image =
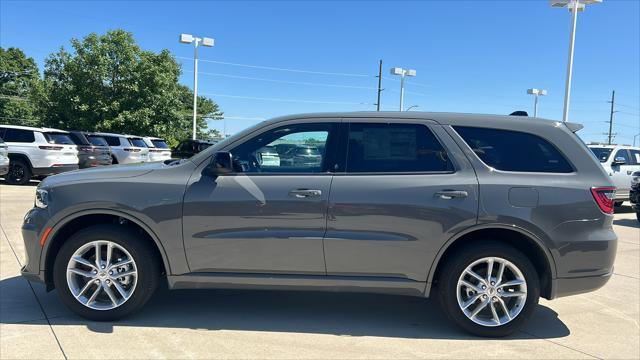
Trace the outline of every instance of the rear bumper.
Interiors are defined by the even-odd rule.
[[[6,165],[0,165],[0,176],[6,175],[8,173],[9,169],[9,165],[8,164]]]
[[[579,277],[573,278],[559,278],[554,280],[553,291],[551,295],[551,299],[573,295],[594,291],[600,288],[606,284],[612,276],[613,270],[606,274],[598,276]]]
[[[33,168],[33,175],[36,176],[45,176],[54,175],[69,171],[76,170],[80,167],[76,164],[71,164],[73,165],[67,165],[54,167],[38,168]]]
[[[112,159],[110,155],[96,155],[98,156],[90,155],[85,156],[79,156],[79,169],[88,168],[99,166],[110,165],[112,164]]]

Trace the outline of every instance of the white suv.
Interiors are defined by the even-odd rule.
[[[632,177],[632,174],[636,171],[640,171],[640,148],[627,145],[612,145],[590,144],[589,147],[598,159],[605,170],[612,179],[617,188],[615,199],[618,206],[624,201],[628,201]]]
[[[103,138],[104,138],[109,145],[112,153],[113,164],[123,164],[147,162],[148,161],[149,149],[142,138],[137,136],[108,133],[93,133]]]
[[[149,161],[153,162],[158,161],[163,161],[171,159],[172,154],[169,146],[164,139],[159,138],[155,137],[144,137],[143,139],[149,149]]]
[[[33,177],[47,176],[78,169],[78,153],[76,145],[70,138],[67,131],[48,128],[39,128],[9,125],[0,125],[0,137],[3,138],[8,148],[8,155],[11,160],[9,171],[5,178],[6,182],[10,184],[26,184]]]

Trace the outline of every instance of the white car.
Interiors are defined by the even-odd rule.
[[[142,138],[138,136],[107,133],[93,133],[103,138],[104,138],[110,147],[112,155],[112,164],[124,164],[145,162],[149,161],[149,149]]]
[[[9,169],[9,165],[10,161],[8,155],[8,147],[4,142],[2,138],[0,136],[0,176],[3,176],[8,173]]]
[[[20,185],[28,183],[31,178],[52,175],[78,169],[78,152],[77,147],[70,137],[68,132],[59,129],[30,127],[9,125],[0,125],[0,136],[7,145],[8,155],[11,160],[9,171],[5,178],[7,183]]]
[[[144,137],[143,139],[149,149],[149,161],[153,162],[158,161],[163,161],[171,159],[172,154],[169,146],[164,139],[155,137]]]
[[[617,189],[615,201],[619,205],[624,201],[628,201],[629,197],[630,187],[633,173],[640,170],[640,148],[627,145],[612,145],[590,144],[588,146],[598,159],[605,170],[611,177]]]

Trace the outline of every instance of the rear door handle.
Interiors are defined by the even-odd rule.
[[[458,198],[465,198],[469,195],[467,191],[457,190],[443,190],[435,193],[436,196],[442,199],[451,200],[449,199]]]
[[[301,198],[316,197],[321,196],[322,192],[321,190],[309,189],[297,189],[289,191],[289,195],[297,198]]]

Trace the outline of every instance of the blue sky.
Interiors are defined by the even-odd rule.
[[[540,100],[539,116],[552,119],[561,119],[571,15],[564,9],[552,9],[546,1],[336,1],[228,2],[116,1],[68,2],[4,1],[0,2],[0,45],[20,47],[42,66],[47,55],[63,45],[68,48],[70,38],[80,38],[91,32],[103,33],[109,29],[122,28],[132,32],[142,48],[155,51],[167,48],[183,63],[182,83],[192,87],[192,47],[177,43],[178,34],[183,32],[216,38],[215,48],[201,48],[199,90],[219,103],[227,118],[210,126],[232,133],[266,118],[299,112],[374,110],[379,59],[384,60],[382,110],[398,110],[399,82],[389,72],[389,67],[398,66],[417,69],[417,77],[407,80],[405,106],[416,105],[422,111],[451,111],[506,114],[520,109],[532,112],[533,98],[525,93],[528,87],[546,88],[550,94]],[[640,129],[640,1],[606,0],[579,14],[575,54],[573,92],[570,120],[586,124],[580,134],[588,141],[605,139],[611,90],[616,89],[617,111],[614,126],[618,142],[631,143]]]

